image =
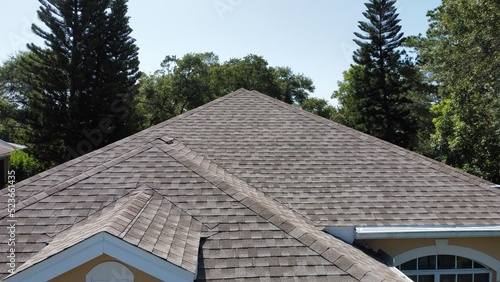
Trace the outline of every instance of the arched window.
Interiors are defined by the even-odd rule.
[[[116,282],[134,282],[134,276],[132,271],[124,265],[120,263],[111,261],[109,262],[104,262],[99,264],[92,268],[86,276],[86,282],[102,282],[106,281],[107,282],[111,281]]]
[[[405,262],[397,266],[397,267],[411,279],[416,282],[492,282],[492,270],[480,263],[471,259],[455,255],[429,255],[416,258]]]

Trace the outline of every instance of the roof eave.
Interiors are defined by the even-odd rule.
[[[127,242],[106,232],[99,232],[91,237],[41,261],[31,265],[28,261],[20,267],[16,272],[6,277],[3,281],[13,282],[20,281],[26,282],[48,281],[66,272],[76,268],[89,261],[103,254],[106,254],[117,259],[121,262],[136,268],[152,276],[162,280],[170,281],[193,281],[196,277],[194,273],[177,266],[149,252]]]
[[[500,237],[500,225],[491,225],[487,226],[435,226],[429,227],[415,226],[393,227],[355,227],[355,239],[405,239],[428,238],[461,238],[484,237]]]
[[[449,238],[467,238],[490,237],[500,237],[500,225],[480,225],[476,226],[390,226],[386,227],[382,226],[377,226],[373,227],[367,226],[362,227],[348,226],[326,227],[324,231],[351,244],[356,240],[373,239],[398,239]]]

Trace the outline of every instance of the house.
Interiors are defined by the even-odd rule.
[[[494,184],[396,146],[314,115],[254,91],[240,90],[117,142],[51,169],[17,184],[15,189],[16,209],[14,214],[2,209],[0,242],[15,242],[15,246],[2,244],[1,281],[328,281],[500,281],[500,192]]]
[[[3,187],[3,184],[7,183],[8,171],[9,171],[10,163],[10,154],[17,149],[18,149],[22,150],[27,148],[26,146],[13,143],[6,142],[0,139],[0,187]]]

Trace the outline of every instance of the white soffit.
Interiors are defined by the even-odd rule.
[[[355,227],[355,239],[391,239],[414,238],[456,238],[479,237],[500,237],[500,225],[491,225],[489,226],[417,226],[383,227]]]

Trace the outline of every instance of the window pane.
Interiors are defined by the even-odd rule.
[[[457,268],[460,269],[468,269],[472,268],[472,260],[463,257],[459,257],[458,255],[457,260]]]
[[[490,282],[490,275],[488,274],[474,274],[474,282]]]
[[[417,282],[418,282],[418,278],[417,275],[409,275],[408,278],[410,278],[412,281]]]
[[[436,269],[436,256],[434,255],[432,256],[428,256],[419,258],[418,261],[418,269],[421,270]]]
[[[452,274],[450,275],[440,275],[440,282],[456,282],[456,275]]]
[[[413,260],[411,260],[402,264],[401,265],[401,270],[416,270],[417,260],[415,259]]]
[[[434,275],[420,275],[418,281],[419,282],[434,282]]]
[[[473,282],[472,275],[473,274],[458,274],[458,282]]]
[[[439,255],[438,258],[438,269],[455,269],[455,256],[449,255]]]
[[[474,268],[487,268],[485,266],[479,263],[474,261]]]

